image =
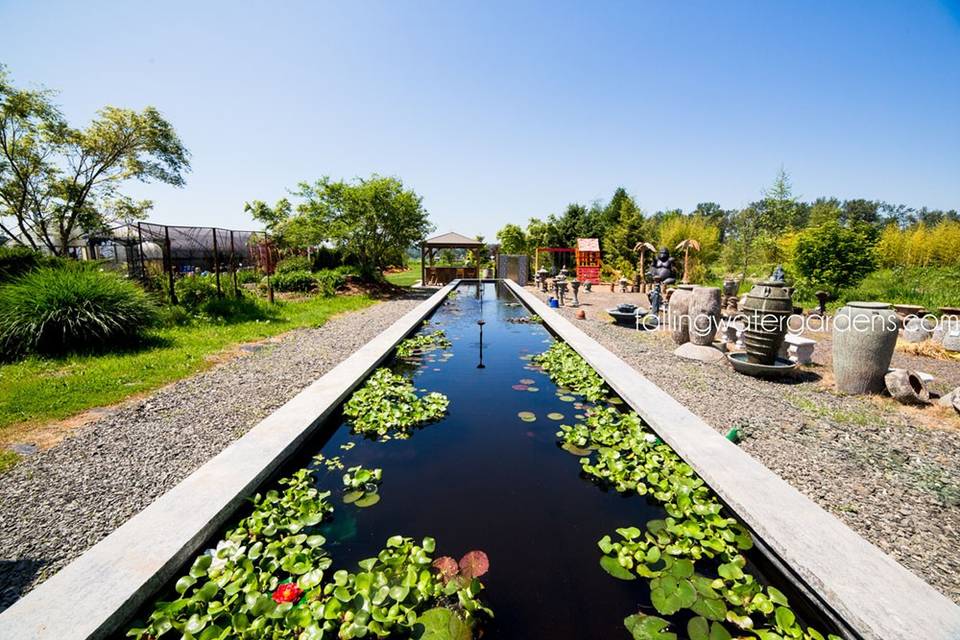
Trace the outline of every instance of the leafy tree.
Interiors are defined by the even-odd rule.
[[[843,203],[841,221],[846,224],[863,223],[874,226],[881,226],[881,220],[879,202],[862,199],[857,199],[847,200]]]
[[[108,106],[100,110],[96,118],[84,130],[71,127],[53,102],[53,93],[47,90],[28,91],[14,88],[5,69],[0,66],[0,230],[21,244],[37,249],[44,248],[56,255],[66,255],[71,239],[83,232],[103,229],[124,217],[144,216],[150,205],[147,201],[136,202],[121,195],[118,190],[127,180],[156,181],[180,187],[184,184],[183,174],[189,170],[188,152],[169,123],[152,106],[138,111]]]
[[[798,276],[796,284],[803,297],[810,297],[818,289],[823,289],[835,297],[841,289],[856,285],[868,274],[876,268],[877,260],[873,240],[859,227],[845,227],[833,221],[820,226],[807,229],[800,233],[796,245],[793,266]]]
[[[264,224],[267,231],[274,232],[291,218],[292,206],[288,199],[282,197],[272,208],[263,201],[255,200],[244,203],[244,212],[250,214],[253,219]]]
[[[762,206],[757,208],[761,215],[760,226],[762,231],[778,233],[797,226],[798,207],[797,199],[793,194],[789,174],[781,167],[773,184],[770,188],[764,191],[764,198],[762,202]]]
[[[337,181],[324,177],[312,184],[305,182],[299,184],[296,194],[304,200],[297,208],[297,214],[288,224],[301,224],[336,244],[346,256],[355,260],[361,275],[367,278],[378,278],[384,268],[403,263],[406,248],[423,240],[433,227],[422,204],[422,198],[412,190],[405,189],[400,179],[375,175],[351,182]]]
[[[606,234],[603,238],[604,261],[609,263],[616,269],[626,274],[632,273],[637,260],[637,255],[633,250],[637,242],[643,239],[645,224],[643,213],[633,200],[628,196],[620,200],[620,214],[615,225],[608,227]]]
[[[528,254],[532,251],[529,247],[526,232],[519,226],[514,224],[508,223],[496,233],[496,237],[500,244],[500,252],[506,254]]]
[[[636,208],[636,203],[623,187],[618,187],[615,191],[609,203],[603,208],[597,211],[594,217],[595,218],[592,230],[587,232],[583,237],[605,237],[610,230],[620,222],[623,206],[625,202],[629,202]]]
[[[840,222],[843,213],[840,201],[835,198],[827,198],[821,197],[814,201],[810,207],[809,220],[810,226],[820,226],[827,223],[831,223]]]

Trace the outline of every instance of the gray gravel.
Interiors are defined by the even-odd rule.
[[[585,293],[587,320],[575,320],[577,325],[722,433],[737,425],[747,434],[741,446],[770,469],[952,599],[960,604],[960,431],[956,417],[933,408],[902,410],[890,400],[836,396],[823,383],[822,376],[829,376],[829,349],[819,344],[812,366],[790,383],[776,383],[738,375],[726,363],[709,365],[683,360],[671,354],[675,346],[666,333],[648,334],[610,324],[602,309],[623,301],[637,302],[639,294]],[[895,364],[929,370],[935,369],[945,389],[960,385],[960,365],[896,355]],[[572,319],[576,310],[564,307],[560,312]]]
[[[333,318],[319,328],[292,331],[258,349],[201,374],[177,382],[77,430],[57,446],[31,456],[0,477],[0,611],[129,519],[302,389],[360,347],[423,299],[413,296],[385,301],[365,309]]]

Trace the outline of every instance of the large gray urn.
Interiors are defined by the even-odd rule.
[[[679,288],[673,292],[669,299],[668,310],[668,320],[672,339],[678,346],[690,341],[689,320],[689,306],[692,296],[692,287],[688,288]]]
[[[899,332],[899,320],[891,305],[881,302],[850,302],[834,315],[832,334],[833,346],[832,351],[835,382],[838,391],[849,394],[881,393],[885,388],[885,376],[889,368]]]

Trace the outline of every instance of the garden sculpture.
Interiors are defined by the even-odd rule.
[[[556,279],[555,283],[558,301],[560,306],[564,306],[565,293],[566,293],[568,287],[568,283],[564,277],[561,276]]]
[[[573,297],[572,307],[579,307],[578,291],[582,283],[575,277],[570,283],[571,288]]]
[[[650,268],[647,274],[656,282],[658,281],[663,284],[674,284],[676,281],[675,269],[674,267],[675,261],[666,248],[662,248],[658,254],[654,259]]]
[[[690,238],[682,241],[676,246],[676,249],[684,251],[683,277],[682,282],[686,285],[689,281],[689,254],[690,250],[700,251],[700,245],[697,240]]]
[[[651,315],[658,316],[662,302],[661,284],[659,280],[655,279],[653,290],[648,295],[651,305]]]

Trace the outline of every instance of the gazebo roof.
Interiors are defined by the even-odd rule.
[[[440,248],[479,248],[484,246],[484,243],[480,241],[455,232],[450,232],[428,239],[423,242],[423,247]]]

